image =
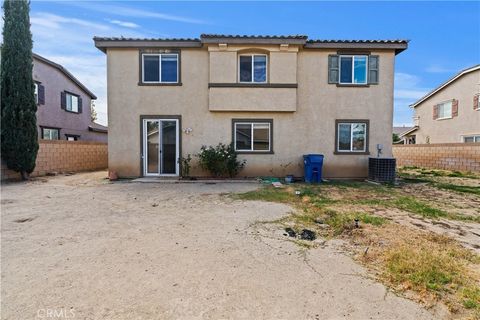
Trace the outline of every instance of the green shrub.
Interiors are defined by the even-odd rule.
[[[236,176],[239,172],[245,166],[246,160],[240,161],[238,159],[233,144],[227,145],[220,142],[216,147],[210,146],[202,146],[200,152],[196,155],[199,159],[199,164],[201,168],[210,172],[214,177],[226,177],[224,176],[232,177]]]

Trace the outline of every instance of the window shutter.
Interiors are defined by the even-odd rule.
[[[65,111],[66,107],[66,94],[65,92],[61,92],[61,109],[64,109]]]
[[[43,85],[39,84],[38,85],[38,101],[39,105],[44,105],[45,103],[45,87]]]
[[[452,117],[457,117],[458,115],[458,100],[454,99],[452,102]]]
[[[368,83],[371,84],[378,84],[379,80],[379,56],[377,55],[371,55],[370,57],[369,55],[368,75]]]
[[[439,119],[438,118],[438,105],[434,105],[433,108],[433,120]]]
[[[473,101],[473,109],[476,110],[477,110],[479,106],[478,107],[479,100],[479,96],[478,94],[474,96]]]
[[[78,97],[78,113],[82,113],[82,108],[83,110],[82,105],[82,98],[80,97]]]
[[[339,82],[339,56],[337,55],[329,55],[328,60],[328,83],[331,84],[335,84]]]

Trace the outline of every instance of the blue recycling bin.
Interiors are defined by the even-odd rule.
[[[322,181],[322,169],[324,156],[320,154],[309,154],[303,156],[304,160],[304,175],[306,183],[310,183],[314,182],[319,183]]]

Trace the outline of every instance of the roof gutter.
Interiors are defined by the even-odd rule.
[[[307,49],[384,49],[395,50],[396,55],[400,53],[408,48],[408,42],[371,42],[341,42],[343,41],[328,42],[324,42],[307,42],[304,47]]]

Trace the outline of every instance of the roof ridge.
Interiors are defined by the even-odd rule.
[[[472,67],[465,68],[458,72],[454,75],[446,80],[423,96],[415,102],[409,105],[412,108],[414,108],[435,94],[446,86],[453,82],[462,76],[473,71],[475,71],[480,68],[480,64],[478,64],[471,66]]]
[[[93,99],[97,99],[97,97],[82,83],[71,73],[63,66],[36,53],[32,53],[33,58],[37,59],[59,70],[64,73],[64,75],[72,81]]]

